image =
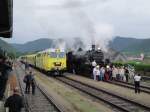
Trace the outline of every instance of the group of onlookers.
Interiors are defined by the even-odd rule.
[[[115,67],[117,66],[108,66],[110,65],[103,66],[97,65],[95,61],[92,62],[93,72],[93,79],[99,81],[105,81],[112,80],[121,81],[128,82],[130,77],[131,80],[131,77],[133,81],[134,79],[135,89],[135,93],[140,93],[140,82],[141,78],[140,74],[136,75],[134,70],[130,70],[126,67],[122,66],[118,67],[120,66]]]
[[[93,67],[93,74],[94,80],[101,81],[116,80],[124,81],[128,82],[129,76],[129,70],[125,67],[124,66],[118,67],[114,66],[112,67],[108,66],[110,65],[104,66],[95,65],[97,66]]]

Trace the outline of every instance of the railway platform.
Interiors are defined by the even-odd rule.
[[[0,112],[9,112],[9,109],[8,108],[4,108],[4,104],[7,98],[13,94],[13,92],[14,88],[18,86],[18,83],[17,78],[15,72],[15,70],[14,70],[9,74],[9,78],[7,82],[7,85],[4,96],[5,96],[0,102]],[[25,112],[23,108],[22,111],[23,112]]]

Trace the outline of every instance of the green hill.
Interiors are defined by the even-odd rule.
[[[13,57],[15,56],[16,52],[16,50],[11,46],[13,45],[8,44],[8,43],[1,39],[0,40],[0,48],[5,51],[7,52],[7,54]]]
[[[23,53],[27,52],[31,52],[40,51],[48,48],[53,47],[53,40],[52,39],[42,38],[44,39],[40,39],[28,42],[24,44],[12,44],[13,47],[19,52]]]
[[[150,54],[150,39],[139,39],[133,38],[121,37],[117,37],[109,43],[109,47],[112,48],[117,51],[126,53],[133,54],[145,53]],[[41,38],[41,39],[36,40],[29,42],[28,42],[24,44],[12,44],[13,47],[18,51],[23,53],[28,52],[32,52],[44,50],[44,49],[49,48],[54,46],[54,45],[53,41],[55,40],[45,38]],[[76,47],[80,45],[76,43],[75,45]]]
[[[143,52],[144,53],[150,53],[150,39],[141,39],[122,37],[117,37],[111,42],[110,42],[109,46],[114,49],[121,52],[132,53],[134,54]]]

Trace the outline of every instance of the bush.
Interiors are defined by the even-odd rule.
[[[113,65],[120,66],[127,66],[128,64],[132,66],[134,66],[135,70],[137,71],[141,71],[150,72],[150,64],[146,64],[134,62],[116,62],[112,64],[115,64]]]

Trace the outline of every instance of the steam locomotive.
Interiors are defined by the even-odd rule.
[[[104,65],[104,54],[101,49],[95,49],[95,45],[92,45],[92,50],[84,51],[80,48],[79,49],[77,52],[72,52],[72,51],[67,53],[67,66],[68,72],[76,72],[74,73],[79,74],[86,75],[91,74],[92,70],[92,61],[95,60],[98,65]]]

